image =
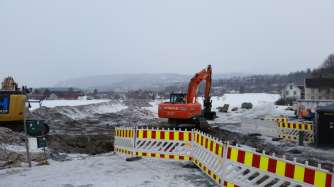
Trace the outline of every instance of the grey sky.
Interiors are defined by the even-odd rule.
[[[0,0],[0,79],[9,74],[15,76],[20,82],[33,86],[45,86],[65,79],[90,75],[121,73],[179,73],[192,74],[208,64],[212,64],[216,73],[242,72],[247,73],[283,73],[318,66],[330,53],[334,52],[334,0],[260,0],[245,1],[237,0],[89,0],[20,0]]]

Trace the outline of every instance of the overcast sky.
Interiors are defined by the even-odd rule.
[[[41,86],[52,85],[59,81],[82,76],[121,73],[172,73],[193,74],[208,64],[212,64],[215,73],[282,73],[316,67],[330,54],[334,52],[334,0],[328,0],[177,0],[28,0],[0,0],[0,79],[8,75],[13,75],[19,82],[33,86]]]

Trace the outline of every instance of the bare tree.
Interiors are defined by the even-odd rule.
[[[328,57],[321,66],[322,69],[329,69],[333,70],[334,68],[334,54],[330,54]]]

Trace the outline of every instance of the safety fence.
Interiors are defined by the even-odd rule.
[[[314,142],[313,129],[313,123],[308,121],[307,122],[303,121],[302,122],[298,121],[291,121],[287,118],[278,118],[276,122],[277,122],[277,126],[279,130],[279,138],[281,138],[290,141],[296,142],[300,142],[300,141],[304,143],[310,144]]]
[[[228,142],[223,142],[214,137],[197,130],[190,131],[176,130],[120,128],[116,128],[115,145],[115,151],[123,155],[163,159],[184,160],[190,160],[220,186],[247,186],[278,186],[301,186],[334,187],[334,182],[333,173],[326,170],[321,169],[321,166],[315,167],[309,166],[307,162],[305,164],[297,163],[296,159],[292,161],[275,156],[275,154],[269,155],[264,152],[260,153],[249,147],[236,145],[229,145]]]

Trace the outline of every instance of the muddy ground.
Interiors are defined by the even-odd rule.
[[[50,127],[50,132],[48,136],[49,148],[53,151],[69,153],[79,153],[98,154],[113,151],[114,133],[115,127],[124,126],[141,126],[149,124],[157,124],[158,120],[154,118],[151,112],[142,107],[149,107],[149,100],[129,100],[122,103],[127,106],[127,108],[115,113],[94,113],[94,107],[97,107],[102,104],[96,104],[84,106],[68,107],[61,107],[49,108],[43,107],[32,112],[31,117],[35,119],[40,119],[45,121]],[[72,118],[71,115],[76,116],[80,116],[80,118]],[[111,100],[110,105],[115,104]]]

